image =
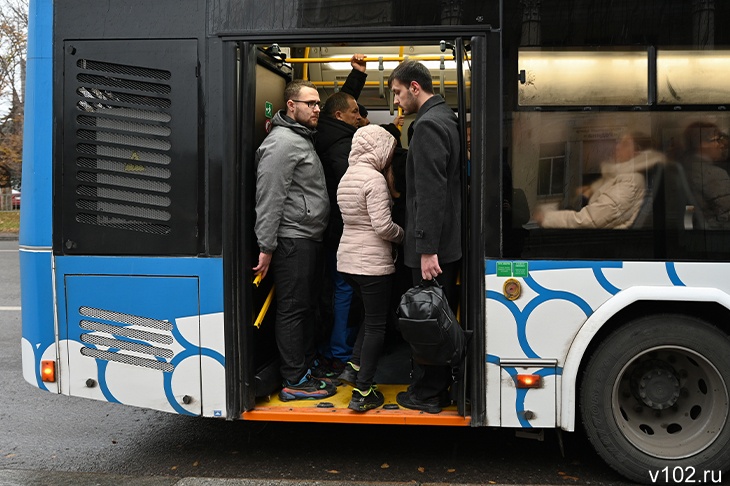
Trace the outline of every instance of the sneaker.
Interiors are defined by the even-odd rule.
[[[378,391],[375,386],[371,386],[366,393],[357,388],[353,389],[352,398],[348,406],[349,409],[359,412],[364,412],[378,407],[384,405],[384,397],[382,393]]]
[[[309,374],[304,377],[300,383],[292,385],[287,382],[279,393],[280,400],[285,401],[309,399],[317,400],[329,397],[336,393],[336,386],[319,379],[315,378]]]
[[[311,375],[316,378],[331,384],[335,386],[340,386],[341,382],[338,378],[338,374],[331,369],[322,362],[315,359],[314,366],[311,370]]]
[[[412,391],[408,390],[409,391],[399,392],[396,397],[396,402],[401,406],[409,409],[425,411],[426,413],[436,414],[442,411],[439,397],[436,397],[424,400],[417,399]]]
[[[354,364],[348,361],[344,368],[342,372],[338,377],[339,381],[346,383],[352,386],[355,386],[357,376],[359,369],[359,365],[356,369]]]

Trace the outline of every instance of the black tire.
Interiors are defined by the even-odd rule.
[[[604,340],[591,357],[583,376],[580,394],[580,411],[587,435],[599,455],[620,474],[636,482],[651,484],[695,481],[709,483],[730,470],[730,337],[704,320],[682,315],[654,315],[635,320],[615,331]]]

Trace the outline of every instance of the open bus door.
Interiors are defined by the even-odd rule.
[[[272,278],[268,277],[258,286],[251,283],[253,276],[250,270],[258,254],[253,228],[255,221],[255,151],[268,131],[267,126],[276,111],[284,106],[283,91],[290,74],[282,64],[261,59],[262,45],[244,41],[237,44],[236,94],[237,108],[235,133],[238,165],[235,188],[240,216],[235,223],[239,226],[240,247],[236,251],[242,278],[235,300],[233,323],[229,318],[229,326],[236,326],[234,353],[238,369],[232,370],[229,362],[229,392],[236,394],[229,402],[229,417],[261,420],[468,425],[476,418],[476,424],[484,423],[484,310],[483,167],[486,154],[485,129],[487,117],[483,107],[499,108],[487,101],[487,90],[492,89],[494,101],[500,99],[498,70],[491,81],[486,80],[487,32],[448,35],[435,29],[431,32],[407,33],[395,41],[380,41],[380,45],[426,44],[438,52],[440,43],[444,57],[453,55],[457,67],[450,73],[448,81],[443,73],[434,72],[435,94],[444,94],[450,106],[458,112],[462,142],[463,263],[461,275],[461,323],[474,332],[457,403],[440,413],[431,415],[387,405],[395,405],[394,395],[410,383],[407,378],[396,384],[383,383],[380,389],[386,389],[386,406],[362,415],[346,410],[351,390],[340,387],[338,400],[311,401],[278,403],[276,398],[280,384],[278,376],[278,352],[274,337],[275,303],[271,303],[260,326],[254,325],[271,293]],[[381,79],[385,84],[385,96],[379,100],[383,110],[392,109],[392,95],[387,88],[387,76],[368,66],[368,83]],[[466,122],[470,116],[472,127],[472,154],[469,162],[466,147]],[[369,46],[347,46],[348,51],[354,53]],[[402,366],[407,373],[411,365],[407,359]],[[349,396],[342,407],[339,402],[345,395]],[[499,142],[499,127],[493,137]],[[327,93],[320,93],[324,102]],[[403,141],[407,141],[404,128]]]

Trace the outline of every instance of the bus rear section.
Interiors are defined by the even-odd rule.
[[[261,2],[159,2],[132,7],[75,0],[54,12],[52,1],[33,2],[35,29],[30,34],[28,122],[21,238],[24,376],[30,383],[48,391],[189,415],[251,420],[509,427],[517,430],[584,429],[601,457],[624,476],[641,483],[664,479],[662,471],[728,471],[729,340],[728,231],[721,218],[704,213],[703,180],[727,188],[726,170],[730,93],[721,81],[728,65],[728,33],[714,28],[715,20],[730,15],[724,3],[700,12],[680,1],[638,6],[629,1],[608,7],[575,9],[572,2],[461,2],[461,11],[422,4],[414,15],[400,2],[379,2],[382,15],[351,16],[333,2],[315,2],[263,12]],[[394,408],[394,396],[411,382],[408,348],[395,331],[376,378],[386,395],[386,406],[360,415],[347,409],[349,386],[325,401],[280,402],[271,278],[254,284],[254,152],[263,139],[289,78],[308,78],[317,85],[322,101],[341,87],[350,68],[347,60],[355,51],[368,56],[368,80],[360,100],[374,123],[389,123],[396,114],[386,80],[394,65],[409,56],[428,64],[436,89],[458,116],[462,138],[463,263],[460,280],[459,320],[473,335],[457,400],[437,415]],[[601,183],[630,165],[636,203],[590,224],[581,214],[594,213],[592,193],[611,193]],[[618,148],[630,136],[634,153],[617,166]],[[713,157],[712,178],[702,177],[703,160]],[[77,22],[85,17],[125,19],[129,22]],[[408,116],[402,139],[408,147]]]

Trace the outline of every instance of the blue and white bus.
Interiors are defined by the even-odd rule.
[[[31,0],[20,243],[21,261],[23,375],[29,383],[50,392],[194,416],[249,420],[397,424],[584,430],[601,457],[624,476],[638,482],[673,481],[669,471],[710,471],[704,482],[717,482],[730,466],[730,223],[727,135],[730,124],[730,28],[730,4],[713,0],[656,2],[568,0],[479,1],[193,0]],[[456,402],[436,415],[397,408],[394,394],[408,386],[409,356],[397,345],[381,361],[377,378],[387,406],[361,415],[347,409],[350,393],[345,387],[326,401],[280,402],[272,310],[264,313],[272,282],[252,283],[257,251],[253,234],[254,154],[291,78],[313,80],[323,101],[343,84],[354,52],[366,54],[368,79],[360,99],[373,123],[387,123],[396,114],[386,79],[395,65],[405,58],[421,59],[433,73],[435,89],[458,114],[462,132],[463,257],[459,322],[473,333]],[[630,157],[632,190],[615,197],[606,184],[618,182],[619,145],[628,133],[656,163],[640,165],[637,156]],[[610,216],[585,219],[595,208],[597,190]]]

